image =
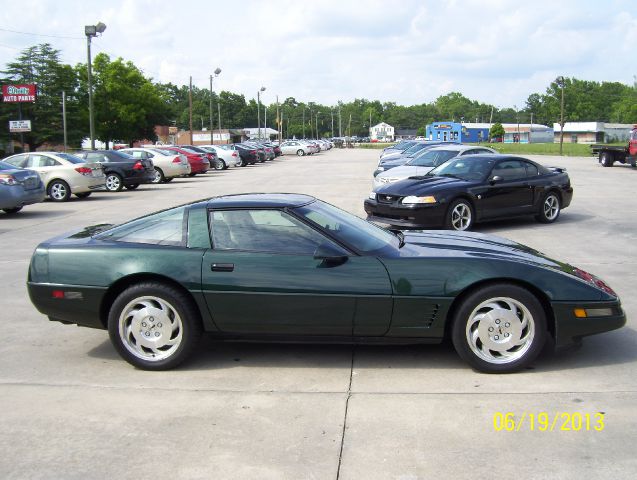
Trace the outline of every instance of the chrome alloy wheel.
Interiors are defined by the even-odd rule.
[[[65,199],[68,195],[67,187],[64,183],[56,182],[51,186],[50,191],[50,195],[53,200],[59,201]]]
[[[546,219],[550,221],[554,220],[558,216],[560,208],[559,204],[559,200],[555,194],[551,194],[546,197],[543,206],[543,212]]]
[[[463,203],[458,203],[453,209],[451,213],[451,225],[454,230],[463,231],[469,228],[471,224],[472,220],[472,215],[471,208],[467,204]]]
[[[504,364],[513,362],[523,357],[532,345],[535,335],[535,322],[528,308],[517,300],[507,297],[495,297],[487,300],[479,304],[472,312],[466,326],[466,337],[470,348],[474,354],[485,361],[494,364]]]
[[[145,296],[134,299],[124,307],[119,318],[119,335],[125,348],[135,356],[143,360],[154,362],[163,360],[174,354],[181,344],[183,329],[182,321],[176,309],[166,300],[152,296]]]
[[[121,189],[121,181],[118,175],[109,175],[106,177],[105,184],[107,190],[112,191],[117,191]]]

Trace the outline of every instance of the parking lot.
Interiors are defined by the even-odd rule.
[[[363,217],[363,201],[371,190],[371,175],[377,163],[379,150],[333,150],[308,157],[284,156],[270,162],[115,193],[99,192],[84,200],[31,205],[15,216],[0,215],[0,243],[3,278],[0,419],[0,478],[180,478],[189,479],[250,478],[382,479],[469,478],[634,478],[637,466],[633,442],[637,433],[637,300],[631,288],[637,283],[637,218],[633,207],[637,170],[622,166],[602,169],[593,158],[529,157],[545,165],[567,167],[575,190],[572,204],[554,224],[542,225],[529,218],[478,225],[475,231],[505,236],[598,275],[620,294],[629,321],[623,329],[585,339],[581,348],[555,353],[545,351],[531,369],[512,375],[485,375],[472,370],[460,360],[451,345],[372,347],[231,343],[221,344],[205,338],[196,357],[179,369],[161,373],[136,370],[117,356],[105,332],[50,322],[30,305],[25,286],[28,263],[35,246],[44,239],[94,223],[118,223],[167,207],[216,195],[244,192],[296,192],[314,195]],[[517,431],[494,431],[494,415],[509,412],[517,415],[547,413],[550,419],[562,413],[604,414],[603,430],[540,431],[526,423]]]

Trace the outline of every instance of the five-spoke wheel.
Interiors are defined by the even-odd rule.
[[[451,203],[447,211],[446,224],[446,228],[461,231],[469,230],[472,227],[474,219],[473,209],[470,203],[464,199],[457,199]]]

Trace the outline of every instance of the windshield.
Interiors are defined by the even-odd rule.
[[[427,144],[421,142],[411,145],[410,147],[403,151],[403,154],[408,156],[409,155],[413,153],[415,153],[419,151],[427,145]]]
[[[376,255],[395,250],[401,241],[395,235],[388,231],[347,212],[319,200],[318,200],[307,205],[294,209],[295,213],[324,229],[346,245],[350,245],[363,254]]]
[[[175,152],[159,149],[148,149],[148,150],[161,155],[166,156],[173,156],[177,153]]]
[[[422,154],[416,157],[409,161],[406,165],[414,166],[418,166],[435,167],[440,165],[450,159],[458,155],[459,151],[445,150],[428,150]]]
[[[465,180],[484,180],[490,172],[496,160],[478,156],[467,156],[454,159],[447,162],[434,169],[427,174],[429,176],[443,176],[459,178]]]

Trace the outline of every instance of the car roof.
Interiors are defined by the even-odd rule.
[[[246,193],[244,194],[237,194],[214,197],[208,200],[207,205],[210,208],[265,208],[269,207],[274,208],[280,208],[289,207],[294,208],[309,204],[315,201],[315,197],[309,195],[289,193]]]
[[[471,145],[452,144],[448,145],[441,145],[430,148],[428,151],[438,151],[442,150],[453,151],[463,151],[482,148],[485,149],[490,147]],[[483,152],[486,153],[488,152]]]

